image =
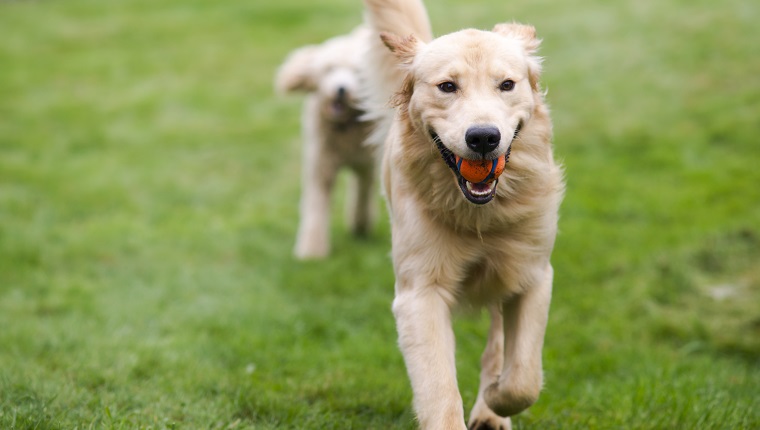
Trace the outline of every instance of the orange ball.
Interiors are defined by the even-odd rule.
[[[506,158],[503,156],[493,160],[474,160],[464,159],[455,155],[456,164],[460,174],[463,178],[472,183],[479,183],[488,182],[494,180],[500,176],[504,170],[506,163]]]

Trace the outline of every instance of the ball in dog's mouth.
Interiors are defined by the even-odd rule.
[[[476,182],[465,179],[462,174],[458,165],[458,160],[461,164],[461,159],[457,160],[458,157],[442,143],[438,135],[434,132],[430,130],[430,136],[438,149],[444,161],[455,175],[458,184],[465,198],[472,203],[480,205],[488,203],[494,198],[498,181],[498,175],[494,176],[490,176],[484,181]],[[505,165],[508,162],[509,152],[509,148],[507,152],[503,157]]]

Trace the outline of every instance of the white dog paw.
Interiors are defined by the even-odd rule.
[[[512,430],[510,418],[505,418],[496,416],[488,419],[476,419],[472,420],[468,426],[468,430]]]
[[[502,417],[496,414],[487,407],[484,402],[479,403],[473,408],[468,425],[468,430],[511,430],[512,428],[510,418]]]
[[[294,255],[297,259],[302,260],[315,260],[322,259],[326,258],[329,254],[329,247],[323,244],[305,243],[301,243],[299,242],[294,249]]]

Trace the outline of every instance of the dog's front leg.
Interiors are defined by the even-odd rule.
[[[500,304],[489,305],[489,312],[491,316],[491,321],[486,348],[481,357],[481,364],[480,385],[476,401],[470,414],[468,425],[468,430],[484,430],[488,429],[499,430],[511,430],[511,422],[509,418],[502,417],[493,412],[485,402],[485,391],[499,376],[503,368],[504,350],[504,332],[502,310]]]
[[[431,430],[465,430],[462,401],[457,387],[455,361],[455,343],[451,320],[451,312],[449,306],[439,292],[439,287],[435,285],[401,285],[397,282],[396,289],[397,293],[393,303],[393,311],[396,319],[400,348],[403,354],[413,390],[415,411],[422,429]]]
[[[531,406],[538,398],[543,383],[542,364],[542,352],[551,296],[553,272],[551,265],[547,262],[535,284],[529,287],[525,292],[510,299],[502,304],[505,340],[503,368],[497,382],[490,385],[485,392],[485,398],[488,405],[493,411],[502,416],[512,416]]]
[[[337,165],[331,158],[316,150],[311,146],[307,146],[304,159],[304,170],[302,178],[302,194],[300,202],[300,218],[294,254],[298,259],[310,259],[327,257],[330,249],[330,239],[329,235],[330,223],[330,205],[331,195],[337,172]]]

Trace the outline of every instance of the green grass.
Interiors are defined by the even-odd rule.
[[[372,239],[356,242],[343,229],[340,209],[335,211],[333,257],[322,263],[297,263],[290,256],[297,220],[300,98],[276,98],[271,89],[274,70],[290,50],[350,30],[362,15],[359,0],[249,2],[68,0],[0,2],[0,264],[0,429],[147,429],[414,428],[411,397],[390,311],[393,278],[389,257],[389,226],[384,215]],[[490,28],[497,20],[532,22],[543,39],[544,79],[555,122],[556,152],[566,167],[568,187],[555,254],[555,294],[545,348],[546,387],[538,403],[514,420],[516,428],[597,429],[760,429],[760,268],[760,151],[756,148],[760,127],[759,3],[749,0],[604,3],[585,0],[566,2],[428,1],[437,34],[468,26]],[[484,314],[464,315],[456,322],[460,387],[467,407],[473,403],[487,322]]]

